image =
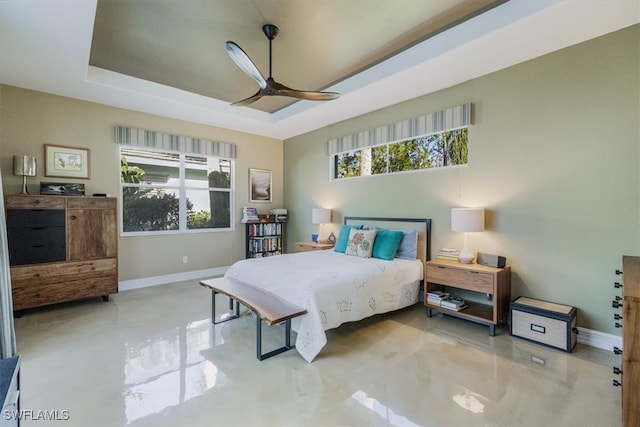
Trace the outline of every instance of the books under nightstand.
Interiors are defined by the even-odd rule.
[[[463,310],[468,307],[468,305],[465,300],[457,297],[451,296],[449,292],[446,292],[438,290],[432,290],[427,292],[427,300],[428,304],[434,305],[451,310],[455,311],[459,311]]]
[[[463,310],[468,307],[468,305],[464,299],[453,297],[449,297],[451,298],[441,301],[440,306],[444,308],[455,311],[459,311]]]

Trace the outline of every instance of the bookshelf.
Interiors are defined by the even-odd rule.
[[[258,215],[257,222],[246,222],[246,258],[256,258],[283,254],[284,222],[278,221],[276,215]]]

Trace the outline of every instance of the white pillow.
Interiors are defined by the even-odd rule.
[[[347,246],[345,253],[347,255],[353,255],[365,258],[370,258],[372,253],[373,246],[376,235],[376,230],[351,229],[349,235]]]

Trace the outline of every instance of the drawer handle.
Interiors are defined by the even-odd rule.
[[[544,334],[546,333],[546,329],[544,326],[533,324],[532,325],[531,323],[530,328],[532,331]]]
[[[77,216],[75,215],[71,215],[70,218],[70,220],[76,220],[77,218]]]

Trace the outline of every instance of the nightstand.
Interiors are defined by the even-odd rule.
[[[508,315],[511,291],[511,271],[509,266],[502,268],[496,268],[475,264],[464,264],[457,262],[438,260],[433,260],[426,263],[425,305],[427,309],[427,317],[431,317],[434,310],[452,316],[461,318],[489,326],[489,336],[495,336],[495,326],[506,323]],[[428,302],[427,293],[433,290],[445,291],[450,289],[454,290],[458,289],[475,292],[479,296],[487,295],[488,300],[485,304],[479,303],[482,298],[477,298],[478,302],[468,301],[469,307],[461,311],[453,311]]]
[[[320,250],[330,250],[334,248],[335,243],[322,243],[309,241],[307,242],[295,242],[295,252],[315,251]]]

